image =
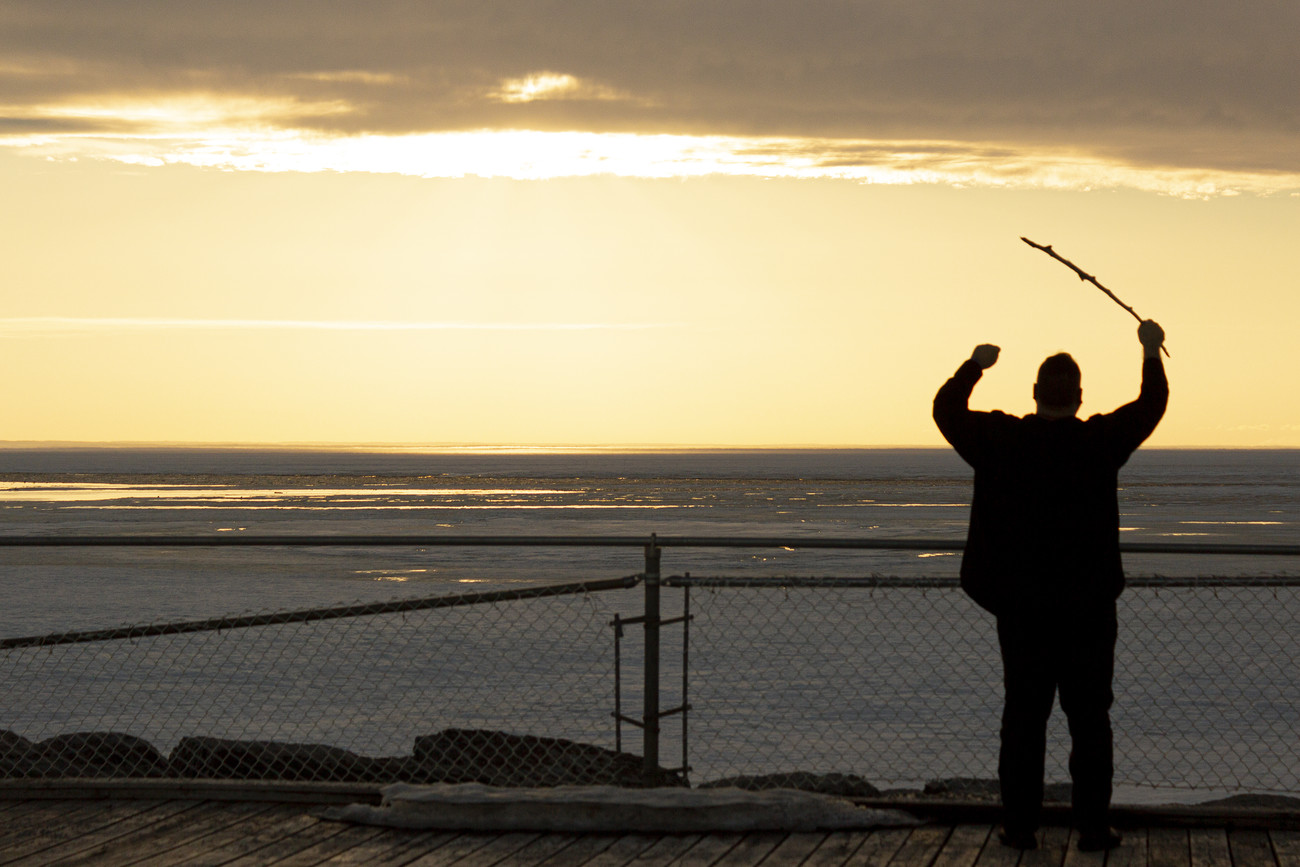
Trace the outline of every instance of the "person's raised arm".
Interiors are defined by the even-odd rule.
[[[990,344],[980,344],[973,351],[970,360],[975,362],[979,366],[981,370],[987,369],[995,364],[998,358],[1001,349],[998,346]]]
[[[961,453],[965,444],[973,435],[971,423],[972,414],[968,406],[970,394],[981,377],[984,370],[996,363],[1000,350],[998,346],[990,344],[981,344],[974,349],[969,359],[964,362],[955,373],[939,390],[935,397],[933,407],[933,417],[942,434]]]
[[[1160,350],[1166,335],[1160,326],[1152,320],[1143,320],[1138,329],[1138,336],[1143,348],[1142,382],[1139,397],[1107,416],[1112,427],[1116,461],[1121,465],[1137,447],[1150,436],[1163,416],[1167,406],[1169,390]]]
[[[1145,358],[1159,358],[1161,348],[1164,342],[1165,335],[1164,331],[1159,324],[1152,320],[1145,320],[1140,323],[1138,330],[1138,336],[1143,348]]]
[[[1143,356],[1142,383],[1139,398],[1135,403],[1143,407],[1150,426],[1143,438],[1150,433],[1163,415],[1168,401],[1168,385],[1161,356],[1161,349],[1165,336],[1164,330],[1154,320],[1143,320],[1138,329],[1138,336],[1143,348]]]

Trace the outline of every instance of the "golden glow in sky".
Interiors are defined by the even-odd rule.
[[[1293,324],[1300,320],[1300,151],[1294,134],[1300,91],[1291,42],[1300,12],[1269,3],[1193,9],[1159,0],[1112,17],[1074,0],[1026,11],[1015,3],[841,4],[819,0],[738,19],[718,0],[675,13],[567,0],[542,12],[520,6],[342,2],[305,19],[272,3],[231,17],[223,5],[116,9],[7,0],[0,8],[0,258],[5,268],[0,327],[0,441],[288,442],[435,445],[941,445],[929,414],[932,394],[979,342],[999,343],[1004,353],[975,391],[975,406],[1027,413],[1036,364],[1058,350],[1072,351],[1083,368],[1085,416],[1136,397],[1141,355],[1132,318],[1019,237],[1053,245],[1167,330],[1172,399],[1154,446],[1300,446],[1300,406],[1283,383],[1300,362]]]
[[[626,330],[661,327],[652,324],[616,323],[504,322],[462,322],[290,320],[119,318],[28,317],[22,318],[0,319],[0,334],[58,334],[100,332],[148,331],[153,330],[174,332],[187,330],[270,331],[420,332],[453,331],[578,331],[607,329]]]
[[[302,103],[288,100],[191,96],[157,100],[118,96],[103,103],[42,106],[27,111],[29,119],[78,121],[110,119],[126,128],[108,135],[101,130],[0,137],[0,143],[49,159],[100,158],[140,166],[186,165],[227,170],[277,172],[374,172],[430,178],[482,177],[527,180],[607,175],[635,178],[680,178],[719,175],[765,178],[831,178],[869,183],[922,184],[1080,190],[1127,188],[1192,198],[1220,195],[1291,193],[1300,192],[1300,174],[1182,167],[1138,167],[1061,147],[1013,147],[985,142],[758,136],[683,135],[571,131],[481,130],[394,135],[368,134],[342,136],[283,129],[269,121],[346,114],[355,110],[342,102]],[[503,81],[491,98],[520,103],[557,99],[619,99],[617,94],[566,74],[541,73]]]

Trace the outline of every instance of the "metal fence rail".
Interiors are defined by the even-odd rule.
[[[705,536],[351,535],[96,536],[0,536],[0,547],[484,547],[641,548],[646,570],[631,578],[50,635],[0,639],[0,777],[150,775],[485,781],[525,785],[585,782],[704,784],[746,778],[753,785],[787,784],[789,771],[819,777],[854,775],[882,787],[914,787],[940,780],[995,777],[1000,673],[992,619],[963,597],[953,577],[660,576],[664,548],[961,551],[954,540]],[[1300,576],[1273,575],[1244,578],[1133,576],[1122,598],[1116,681],[1117,779],[1143,785],[1300,792],[1300,688],[1290,662],[1300,657]],[[1125,553],[1300,557],[1300,546],[1128,543]],[[1049,776],[1063,780],[1067,735],[1054,721]],[[623,721],[642,727],[641,755],[626,755],[615,727]],[[661,768],[661,742],[682,739],[682,773]],[[640,639],[615,650],[613,631],[631,625]],[[613,687],[616,667],[637,674]]]
[[[57,645],[200,632],[208,632],[386,614],[402,613],[444,608],[631,588],[640,580],[638,575],[621,579],[541,586],[504,591],[494,591],[417,599],[403,599],[377,603],[364,603],[326,608],[213,618],[186,622],[128,626],[108,629],[76,631],[35,636],[0,639],[0,649],[27,647],[47,647]]]

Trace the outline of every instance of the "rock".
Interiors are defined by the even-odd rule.
[[[23,777],[84,777],[88,778],[123,777],[160,777],[166,774],[167,760],[152,744],[135,736],[112,732],[86,732],[59,735],[33,744],[25,739],[5,742],[10,746],[7,775]]]
[[[28,739],[9,730],[2,730],[0,734],[0,761],[22,755],[34,748],[35,743]]]
[[[650,779],[645,778],[641,757],[566,740],[473,729],[447,729],[435,734],[417,738],[414,745],[414,759],[419,768],[420,782],[479,783],[496,786],[523,787],[568,785],[681,786],[686,784],[678,774],[662,769]]]
[[[847,797],[880,797],[880,790],[860,776],[835,773],[818,774],[806,772],[791,772],[757,776],[740,776],[702,783],[698,788],[736,788],[745,790],[788,789]]]
[[[1000,797],[1000,786],[998,781],[994,779],[964,778],[950,778],[930,781],[925,784],[923,792],[926,796],[985,801],[997,801]]]
[[[4,729],[0,734],[0,777],[6,777],[25,776],[19,771],[35,747],[35,743],[17,733]]]
[[[171,776],[227,779],[306,780],[352,782],[391,782],[408,778],[411,761],[406,758],[369,758],[339,748],[316,744],[305,744],[264,741],[242,741],[205,737],[188,737],[182,739],[171,754],[169,766]]]
[[[322,744],[232,740],[210,737],[185,737],[166,758],[149,743],[137,737],[112,732],[66,734],[35,743],[12,732],[0,731],[0,777],[179,777],[186,778],[397,783],[475,782],[498,786],[545,787],[561,785],[686,786],[681,775],[664,769],[647,781],[640,757],[572,741],[479,730],[450,729],[415,740],[414,756],[372,758]]]
[[[951,778],[927,782],[924,788],[924,796],[993,802],[1000,801],[1000,783],[994,779],[966,778]],[[1059,782],[1044,785],[1044,802],[1070,803],[1072,795],[1072,784]]]

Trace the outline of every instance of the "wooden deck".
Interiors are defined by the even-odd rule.
[[[1040,849],[1023,854],[999,845],[992,825],[938,822],[909,829],[884,829],[872,832],[655,835],[502,833],[496,834],[421,832],[349,825],[320,818],[326,807],[319,804],[195,799],[44,799],[0,801],[0,865],[409,865],[596,867],[681,865],[685,867],[762,864],[766,867],[827,867],[831,865],[895,865],[899,867],[1043,867],[1047,865],[1176,867],[1300,865],[1300,831],[1239,827],[1231,823],[1218,827],[1139,827],[1126,829],[1124,846],[1107,855],[1081,853],[1072,847],[1068,829],[1050,826],[1042,832]]]

